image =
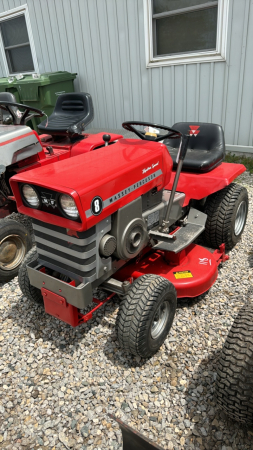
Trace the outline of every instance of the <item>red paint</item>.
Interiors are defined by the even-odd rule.
[[[62,296],[46,289],[41,287],[41,292],[43,297],[45,310],[47,313],[72,326],[75,327],[92,319],[93,313],[111,299],[115,294],[113,293],[108,296],[105,300],[99,300],[94,298],[93,301],[96,305],[92,310],[85,314],[81,314],[79,310],[74,306],[67,303],[65,298]],[[73,281],[68,284],[73,285]]]
[[[84,315],[79,313],[79,322],[78,324],[86,323],[88,321],[92,319],[93,315],[94,312],[110,300],[115,294],[113,293],[109,295],[108,296],[105,300],[100,300],[93,298],[93,303],[95,303],[98,305],[95,307],[89,312],[85,314]]]
[[[178,298],[187,297],[195,297],[207,291],[216,280],[218,273],[217,267],[220,263],[225,261],[230,258],[225,254],[225,246],[223,243],[219,249],[211,253],[206,249],[192,243],[189,247],[176,254],[171,252],[151,251],[138,261],[135,260],[118,271],[113,277],[121,281],[129,280],[132,284],[133,280],[145,274],[153,273],[161,276],[172,282],[176,289]],[[75,307],[67,303],[64,297],[42,287],[41,291],[44,301],[45,311],[49,314],[70,325],[75,327],[92,319],[95,311],[101,307],[115,295],[114,293],[108,295],[106,299],[102,300],[93,298],[93,302],[97,305],[87,313],[83,314]],[[184,273],[190,274],[191,278],[184,278]],[[72,281],[68,284],[75,286],[75,281]],[[175,274],[179,274],[182,278],[177,279]],[[42,268],[41,271],[45,272],[45,268]]]
[[[224,252],[220,250],[215,253],[210,253],[206,248],[192,244],[176,255],[171,252],[164,252],[151,250],[149,254],[140,259],[138,262],[134,260],[129,263],[112,276],[118,280],[123,281],[132,277],[135,279],[145,274],[154,274],[159,275],[169,280],[176,288],[178,298],[198,296],[207,291],[214,283],[218,275],[217,268],[224,258]],[[188,271],[192,274],[192,278],[182,278],[176,279],[175,272],[186,272]]]
[[[59,142],[54,140],[52,136],[48,135],[39,135],[33,130],[25,135],[5,142],[0,145],[4,145],[16,140],[22,139],[24,137],[34,134],[38,140],[42,147],[41,151],[36,154],[18,162],[13,165],[13,172],[17,173],[17,174],[29,171],[36,168],[76,156],[98,149],[105,144],[102,138],[104,133],[100,133],[92,135],[85,134],[85,139],[75,142],[71,142],[69,138],[64,139]],[[0,208],[0,219],[8,216],[11,212],[16,211],[16,204],[7,208]],[[122,138],[122,135],[111,133],[111,138],[110,142],[112,142]],[[50,146],[53,148],[53,153],[51,156],[46,147]],[[14,196],[13,199],[15,201]]]
[[[189,126],[190,130],[189,134],[191,135],[189,136],[195,136],[195,137],[199,134],[200,130],[199,131],[200,126],[191,125],[193,126]]]
[[[11,185],[16,199],[19,212],[52,224],[79,231],[87,229],[91,227],[141,195],[156,187],[160,190],[169,182],[172,169],[172,160],[165,146],[151,141],[132,140],[120,139],[117,143],[72,158],[70,167],[69,161],[65,160],[13,176],[11,180]],[[75,222],[58,216],[30,208],[23,205],[18,185],[22,182],[47,187],[59,192],[71,195],[76,203],[82,223]],[[100,215],[87,218],[85,212],[90,210],[92,199],[96,196],[100,196],[104,201],[125,190],[130,186],[151,175],[158,170],[161,170],[161,175],[120,198],[116,201],[104,208]]]
[[[246,170],[245,166],[241,164],[223,163],[211,171],[207,173],[197,173],[183,172],[180,174],[179,181],[177,187],[177,191],[185,193],[186,195],[184,206],[188,205],[191,199],[200,200],[205,197],[217,191],[222,189],[226,186],[230,184],[236,178]],[[165,189],[171,190],[175,175],[174,171],[168,184]]]
[[[7,141],[5,141],[1,143],[0,142],[0,146],[4,146],[11,143],[16,141],[19,140],[20,140],[27,137],[31,135],[36,135],[36,136],[39,142],[39,139],[37,133],[34,131],[32,131],[28,133],[11,139]],[[22,147],[23,146],[19,147],[22,148]]]
[[[41,291],[44,301],[45,311],[49,314],[73,326],[77,326],[79,322],[79,317],[77,308],[71,305],[66,302],[65,298],[60,295],[54,293],[42,287]]]

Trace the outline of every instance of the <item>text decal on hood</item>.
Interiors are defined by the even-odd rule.
[[[126,195],[136,190],[140,187],[146,184],[150,181],[162,175],[162,171],[160,168],[159,170],[149,175],[130,186],[103,201],[103,205],[101,210],[100,212],[109,205],[114,203]],[[88,218],[95,214],[93,212],[90,208],[89,210],[85,211],[86,217]]]

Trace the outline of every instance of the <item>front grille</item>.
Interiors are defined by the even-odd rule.
[[[36,220],[33,220],[33,226],[39,259],[39,263],[70,277],[71,278],[78,279],[83,282],[93,282],[96,278],[97,253],[96,244],[96,228],[94,227],[84,232],[76,232],[77,237],[68,235],[66,228],[59,227]]]

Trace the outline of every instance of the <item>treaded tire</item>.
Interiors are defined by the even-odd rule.
[[[157,352],[163,343],[172,325],[177,305],[177,296],[175,288],[167,279],[157,275],[152,274],[148,275],[144,275],[135,280],[120,304],[118,315],[116,321],[116,329],[121,347],[131,354],[140,356],[144,358],[150,357]],[[163,308],[168,312],[165,316],[164,322],[160,332],[156,338],[152,337],[152,331],[157,312]]]
[[[232,419],[236,420],[248,425],[253,425],[253,303],[244,306],[239,312],[229,332],[218,363],[216,386],[216,395],[218,403],[228,415]]]
[[[243,187],[234,183],[232,183],[223,189],[215,193],[208,196],[204,210],[208,217],[207,218],[205,230],[203,234],[204,240],[207,245],[214,248],[218,248],[223,242],[227,251],[233,248],[239,240],[243,232],[247,217],[248,209],[248,195],[247,190]],[[238,235],[235,234],[235,221],[237,212],[239,207],[242,202],[245,202],[246,214],[245,221]]]
[[[6,218],[0,220],[0,233],[1,251],[0,258],[1,256],[0,265],[0,282],[6,282],[12,279],[18,275],[19,268],[23,260],[25,255],[32,247],[32,240],[29,232],[24,225],[12,219]],[[13,259],[9,260],[9,256],[14,250],[16,249],[13,255]],[[3,248],[8,241],[7,247]],[[11,250],[7,250],[11,248]],[[7,256],[7,260],[5,259]]]
[[[26,265],[31,262],[37,259],[37,252],[36,247],[33,247],[27,254],[22,263],[19,270],[18,279],[19,285],[22,292],[27,299],[40,304],[43,303],[43,298],[40,290],[37,288],[31,285],[29,279]]]

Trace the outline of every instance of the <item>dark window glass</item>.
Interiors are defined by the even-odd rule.
[[[33,71],[34,69],[33,61],[30,47],[31,46],[28,45],[24,46],[11,49],[6,51],[7,60],[10,72],[11,73],[16,73],[29,71]]]
[[[156,20],[156,33],[157,55],[161,55],[191,52],[205,50],[211,50],[216,49],[217,19],[217,6],[210,8],[163,18]]]
[[[153,0],[153,13],[156,14],[166,12],[168,12],[180,9],[199,5],[206,4],[206,3],[211,0]]]
[[[25,17],[24,15],[18,17],[4,21],[0,25],[1,32],[6,55],[7,62],[10,73],[29,72],[34,70],[34,66],[32,56],[27,29]]]
[[[5,21],[1,23],[1,27],[4,44],[5,48],[6,47],[12,46],[20,44],[29,43],[29,39],[26,25],[25,16],[21,16],[16,18]]]

